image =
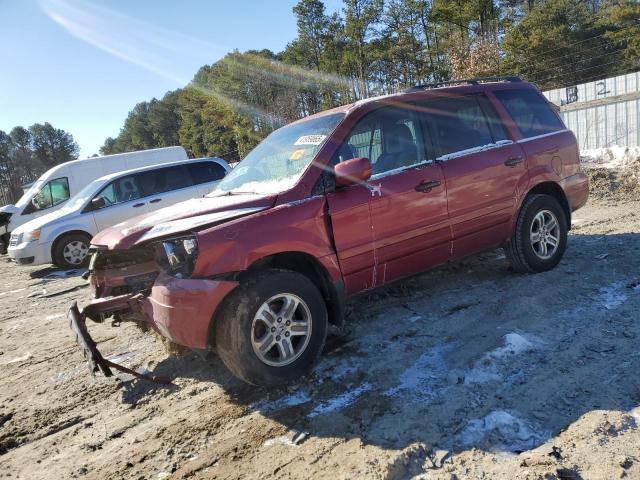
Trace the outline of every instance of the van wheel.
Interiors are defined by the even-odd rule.
[[[526,198],[520,212],[516,223],[515,232],[505,248],[506,255],[515,271],[521,273],[530,273],[547,271],[555,267],[561,259],[566,248],[567,240],[567,222],[565,212],[556,199],[548,195],[536,194]]]
[[[307,277],[293,271],[272,269],[257,274],[232,292],[216,316],[215,334],[216,351],[226,366],[234,375],[251,384],[265,386],[272,386],[292,381],[310,372],[321,352],[326,338],[328,323],[326,306],[320,291]]]
[[[74,233],[65,235],[56,241],[53,250],[53,261],[56,266],[65,269],[70,269],[77,268],[85,264],[89,260],[88,253],[91,239],[88,235],[79,233]]]

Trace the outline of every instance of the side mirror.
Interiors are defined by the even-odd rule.
[[[363,157],[359,157],[339,163],[335,166],[336,187],[344,187],[359,183],[364,182],[371,177],[372,169],[372,165],[368,158]]]
[[[106,206],[106,202],[104,198],[100,196],[101,197],[96,197],[91,200],[92,209],[95,210],[103,208]]]

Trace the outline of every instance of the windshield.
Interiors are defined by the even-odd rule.
[[[44,183],[44,180],[38,180],[25,192],[15,204],[16,207],[21,208],[27,205],[31,199],[42,187]]]
[[[344,116],[344,112],[316,118],[286,126],[275,131],[266,138],[249,153],[218,185],[209,195],[215,196],[224,193],[246,193],[275,194],[289,189],[295,185],[311,162],[322,145]]]

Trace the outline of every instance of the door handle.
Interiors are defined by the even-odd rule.
[[[514,167],[523,162],[523,157],[521,156],[510,156],[504,163],[504,165],[510,167]]]
[[[134,208],[136,208],[141,207],[145,205],[145,203],[136,203],[138,204],[134,204],[133,207]]]
[[[163,199],[159,198],[155,198],[157,199],[150,200],[149,204],[150,203],[157,203],[161,201]]]
[[[430,192],[432,189],[441,185],[441,182],[437,180],[432,180],[434,181],[428,181],[422,182],[417,185],[416,185],[415,189],[417,192],[426,193]]]

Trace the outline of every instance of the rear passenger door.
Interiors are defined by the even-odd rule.
[[[526,169],[522,149],[511,140],[488,99],[483,95],[475,94],[441,98],[424,105],[425,116],[436,153],[436,160],[441,164],[446,182],[448,209],[453,237],[452,256],[456,258],[489,248],[498,246],[508,238],[511,220],[518,196],[518,184],[525,175]]]
[[[155,170],[144,172],[142,175],[141,184],[144,192],[147,197],[150,211],[154,211],[186,200],[200,196],[198,189],[194,185],[186,165],[173,165],[175,166],[159,168]]]

